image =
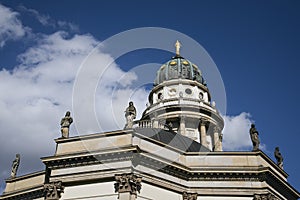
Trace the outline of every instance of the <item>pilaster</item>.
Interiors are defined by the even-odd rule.
[[[221,132],[220,128],[218,126],[214,126],[213,134],[213,138],[214,142],[213,141],[214,148],[213,146],[213,151],[222,151],[222,144],[223,134]]]
[[[202,119],[200,121],[200,142],[203,146],[207,147],[206,132],[206,127],[207,121]]]
[[[185,117],[183,116],[181,116],[180,121],[180,134],[186,136],[186,130],[185,121]]]
[[[118,198],[121,200],[136,200],[137,194],[137,192],[140,192],[141,188],[141,182],[142,178],[132,173],[128,173],[130,174],[119,174],[115,175],[115,177],[116,183],[114,184],[115,190],[115,192],[118,192]]]

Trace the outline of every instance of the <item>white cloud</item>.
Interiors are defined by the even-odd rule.
[[[55,24],[52,19],[51,19],[49,15],[44,15],[40,14],[37,10],[28,8],[24,7],[26,6],[20,5],[19,8],[21,11],[25,11],[33,15],[42,25],[47,26],[55,26]]]
[[[70,30],[74,32],[78,32],[79,30],[79,26],[73,23],[59,20],[58,22],[57,20],[57,23],[58,27],[63,29]]]
[[[243,112],[236,116],[223,116],[223,118],[225,122],[225,126],[223,130],[224,140],[223,139],[223,144],[224,150],[251,150],[252,146],[252,143],[249,135],[249,131],[252,120],[250,119],[251,115],[248,113]]]
[[[78,25],[72,23],[61,20],[56,21],[56,20],[52,18],[47,14],[43,14],[34,9],[25,7],[26,6],[20,5],[19,8],[21,11],[26,12],[35,17],[38,22],[45,26],[56,28],[63,30],[68,30],[74,32],[78,32],[79,30],[79,29]]]
[[[19,56],[20,65],[16,67],[11,72],[4,69],[0,70],[0,111],[1,109],[0,122],[1,132],[0,137],[0,141],[6,141],[1,144],[0,158],[2,167],[0,175],[2,180],[8,177],[12,160],[14,159],[16,153],[21,153],[20,175],[21,174],[43,169],[39,157],[50,155],[54,154],[55,144],[53,140],[61,136],[60,131],[59,122],[67,110],[71,110],[72,104],[72,94],[73,84],[78,70],[82,62],[90,52],[98,43],[96,39],[89,35],[79,35],[69,38],[65,32],[57,32],[49,36],[45,35],[38,43]],[[98,51],[94,59],[89,62],[96,67],[101,67],[101,63],[112,63],[106,73],[101,77],[103,81],[98,87],[96,95],[97,102],[96,106],[101,108],[98,111],[99,121],[106,122],[105,130],[110,130],[123,127],[124,119],[123,113],[128,103],[127,97],[118,94],[132,94],[134,90],[130,88],[132,81],[136,79],[135,75],[131,73],[124,79],[126,84],[120,84],[120,80],[126,73],[117,66],[111,56]],[[118,85],[122,85],[121,89],[117,90],[113,100],[111,95]],[[114,113],[107,105],[112,102],[118,105],[114,107]],[[77,135],[75,128],[72,125],[71,132],[72,136]],[[137,91],[146,97],[145,93],[142,89]],[[104,110],[109,116],[99,113]],[[88,130],[80,134],[87,134]],[[137,103],[138,110],[141,104]]]
[[[18,13],[13,11],[10,9],[0,4],[0,47],[3,47],[8,40],[16,40],[24,36],[29,29],[24,27],[21,22],[18,18]]]

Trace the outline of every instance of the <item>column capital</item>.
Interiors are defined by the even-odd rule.
[[[115,190],[115,192],[121,193],[125,193],[128,192],[131,194],[137,195],[137,191],[138,192],[140,193],[141,187],[141,182],[142,178],[132,173],[128,173],[130,174],[117,174],[115,175],[115,179],[116,183],[114,184]]]
[[[184,192],[183,195],[183,200],[197,200],[197,195],[199,194],[195,193],[190,193]]]
[[[61,193],[65,192],[64,191],[64,186],[62,185],[62,181],[56,181],[54,182],[46,183],[44,184],[44,188],[45,200],[59,200],[61,197]]]
[[[200,121],[200,125],[202,126],[206,126],[208,124],[208,120],[201,118]]]
[[[267,194],[254,194],[254,196],[253,200],[279,200],[279,198],[274,195],[270,193],[265,193]]]
[[[221,129],[220,130],[219,126],[215,125],[213,129],[214,133],[219,133]]]
[[[180,119],[184,121],[187,117],[183,115],[182,116],[181,114]]]

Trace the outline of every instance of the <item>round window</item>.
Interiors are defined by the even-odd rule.
[[[192,94],[192,90],[188,88],[185,90],[186,94],[190,94],[188,95]]]

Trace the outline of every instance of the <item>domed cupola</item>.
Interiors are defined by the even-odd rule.
[[[219,114],[215,106],[214,102],[211,102],[211,97],[201,72],[197,66],[181,56],[179,55],[180,43],[177,41],[175,45],[176,49],[176,55],[170,60],[161,66],[157,73],[157,76],[154,82],[154,87],[151,91],[148,98],[149,102],[147,107],[138,123],[139,123],[139,128],[156,128],[167,129],[190,138],[200,143],[204,146],[211,150],[218,151],[222,150],[221,132],[224,126],[224,122],[222,118]]]
[[[157,71],[157,75],[154,84],[155,86],[165,81],[181,78],[182,79],[187,79],[196,81],[200,83],[205,86],[206,86],[206,84],[201,72],[196,65],[192,63],[188,60],[178,55],[176,55],[169,61],[160,67],[161,68]]]

